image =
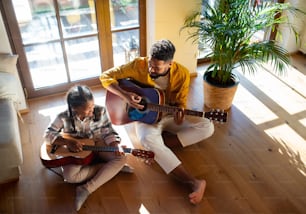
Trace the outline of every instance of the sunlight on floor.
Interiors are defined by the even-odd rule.
[[[128,133],[127,134],[127,130],[126,130],[124,125],[120,125],[120,126],[113,125],[113,126],[120,136],[121,138],[121,145],[120,143],[121,147],[123,145],[128,147],[129,148],[134,148],[133,144]]]
[[[301,116],[306,109],[305,87],[306,83],[306,77],[294,68],[292,68],[287,75],[287,77],[279,77],[265,70],[259,72],[254,75],[244,74],[242,76],[240,72],[241,83],[238,87],[233,103],[241,112],[245,114],[247,118],[257,125],[262,127],[263,131],[275,141],[279,144],[279,153],[288,156],[290,164],[294,165],[305,177],[306,175],[306,169],[305,165],[306,161],[306,141],[304,132],[298,131],[304,129],[301,127],[292,127],[289,120],[296,119],[302,126],[306,127],[306,120],[305,116]]]
[[[290,85],[290,87],[305,97],[306,97],[306,92],[305,88],[306,84],[306,79],[305,75],[293,67],[291,66],[289,66],[287,70],[286,74],[277,77],[285,83],[289,85]],[[272,67],[268,65],[266,65],[266,68],[270,70],[272,70]]]
[[[302,119],[298,121],[306,128],[306,118]]]
[[[142,214],[150,214],[150,213],[145,207],[142,203],[141,206],[139,210],[139,213]]]
[[[272,138],[280,144],[284,149],[284,151],[280,150],[279,152],[290,157],[290,162],[291,164],[296,166],[302,174],[306,176],[305,166],[306,160],[306,140],[304,139],[294,131],[291,127],[286,124],[281,125],[264,131]]]
[[[247,116],[250,120],[256,124],[260,124],[279,118],[275,114],[251,93],[244,87],[241,85],[239,85],[236,95],[233,102],[236,107]]]
[[[290,114],[295,114],[305,110],[306,108],[306,99],[287,85],[281,81],[279,81],[277,77],[266,71],[261,71],[263,72],[258,72],[254,75],[249,75],[247,74],[243,76],[247,78],[248,82],[249,81],[256,86],[259,91],[258,94],[263,93],[266,97],[258,95],[262,100],[271,99],[278,105],[282,107],[286,111]],[[292,85],[298,86],[298,82]],[[305,88],[305,85],[300,86]],[[291,73],[290,75],[295,75]],[[306,80],[306,77],[303,78]]]
[[[44,116],[45,117],[49,117],[51,122],[52,121],[53,121],[59,113],[67,109],[67,105],[65,103],[64,105],[60,105],[52,107],[39,110],[38,113]]]

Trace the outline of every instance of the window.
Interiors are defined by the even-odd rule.
[[[128,62],[139,55],[139,24],[138,1],[126,1],[110,0],[111,16],[111,22],[112,40],[114,55],[114,65],[120,65],[124,63]]]
[[[11,42],[15,48],[12,52],[19,54],[19,69],[23,84],[27,91],[28,97],[35,97],[65,91],[74,84],[79,83],[90,85],[98,85],[101,72],[115,65],[119,65],[127,62],[138,56],[142,53],[145,55],[145,41],[140,41],[139,37],[145,39],[145,11],[144,1],[132,0],[76,0],[72,1],[62,0],[12,0],[12,5],[3,5],[8,25],[8,34],[12,38]],[[11,16],[16,13],[15,23]],[[20,35],[20,38],[16,39],[16,35]],[[6,11],[14,11],[11,13]],[[141,22],[144,26],[141,27]]]
[[[210,51],[209,47],[203,42],[199,41],[198,46],[198,56],[197,54],[198,63],[209,61],[209,58],[206,58],[206,56]],[[267,29],[264,31],[258,31],[254,36],[253,40],[261,40],[269,38],[272,39],[276,36],[275,35],[271,35],[271,29]],[[250,0],[250,5],[254,5],[259,4],[263,2],[278,2],[276,1],[278,0]],[[212,0],[207,0],[207,1],[211,6],[215,6],[216,3],[218,3],[218,1]],[[202,9],[204,9],[203,6]],[[279,2],[280,2],[280,0],[278,1]]]

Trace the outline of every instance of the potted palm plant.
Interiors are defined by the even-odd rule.
[[[276,40],[265,39],[256,41],[254,35],[271,27],[271,31],[277,32],[277,25],[282,24],[288,25],[293,31],[298,39],[298,33],[290,23],[289,14],[305,13],[294,7],[288,3],[280,3],[264,2],[256,4],[251,4],[249,0],[216,0],[213,5],[207,0],[202,0],[202,10],[194,12],[186,18],[183,26],[181,30],[188,30],[188,39],[198,43],[205,44],[208,48],[208,52],[206,56],[210,59],[210,64],[204,74],[204,102],[206,107],[213,108],[217,108],[226,110],[230,108],[239,80],[235,72],[235,68],[241,68],[242,73],[248,72],[255,73],[263,64],[268,62],[274,64],[275,71],[281,74],[285,71],[287,66],[290,62],[290,56],[287,50],[281,47]],[[210,100],[216,98],[219,100]]]

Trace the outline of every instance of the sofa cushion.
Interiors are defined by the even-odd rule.
[[[0,156],[0,172],[8,168],[17,166],[21,164],[23,159],[22,156],[21,139],[20,141],[19,127],[17,115],[16,111],[11,100],[7,99],[0,99]]]
[[[0,71],[0,99],[9,99],[16,103],[18,102],[18,96],[16,90],[19,86],[19,83],[16,77],[13,73],[9,73],[3,72]]]
[[[5,72],[11,72],[15,70],[16,69],[16,65],[18,57],[18,55],[16,55],[0,53],[0,71]]]
[[[21,83],[17,69],[16,65],[18,57],[18,55],[14,55],[9,53],[0,53],[0,72],[13,74],[15,76],[15,80],[4,87],[3,84],[8,79],[4,79],[7,78],[14,79],[11,77],[6,76],[3,79],[3,74],[0,78],[0,99],[5,93],[5,98],[13,98],[14,104],[17,110],[27,111],[27,105],[24,92]],[[14,97],[10,97],[12,96],[11,90],[13,86],[15,89],[15,93],[16,93]]]

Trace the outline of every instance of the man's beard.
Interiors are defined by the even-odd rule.
[[[150,73],[151,80],[152,79],[154,80],[160,77],[165,76],[169,73],[170,69],[168,69],[168,70],[161,74]]]

